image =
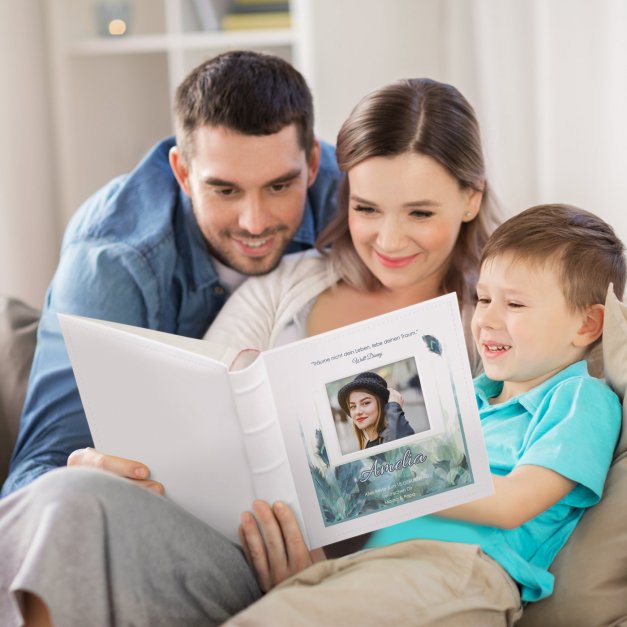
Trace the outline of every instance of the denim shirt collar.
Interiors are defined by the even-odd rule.
[[[179,203],[182,209],[181,214],[183,222],[183,229],[176,229],[181,241],[176,242],[180,250],[193,289],[197,290],[209,287],[218,282],[218,275],[213,262],[212,256],[208,249],[207,244],[194,215],[190,199],[183,190],[179,189]]]
[[[292,240],[293,242],[304,245],[308,247],[313,247],[315,240],[315,229],[312,205],[308,192],[306,198],[305,207],[302,221]]]

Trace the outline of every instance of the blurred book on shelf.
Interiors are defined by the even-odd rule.
[[[267,29],[278,28],[289,28],[291,24],[291,18],[289,8],[289,3],[284,0],[233,0],[230,4],[227,13],[222,17],[221,26],[223,30]]]
[[[229,13],[234,14],[249,14],[253,13],[280,12],[289,12],[289,2],[282,1],[262,0],[254,3],[248,2],[241,2],[241,0],[230,3]]]
[[[289,0],[231,0],[227,3],[236,10],[241,11],[256,11],[258,8],[263,6],[272,7],[277,11],[289,11]]]
[[[214,31],[221,29],[221,19],[230,7],[230,0],[192,0],[192,3],[196,21],[201,30],[206,31]]]

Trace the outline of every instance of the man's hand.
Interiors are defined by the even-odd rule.
[[[149,479],[150,472],[147,466],[139,462],[102,453],[92,448],[77,449],[69,455],[67,463],[68,466],[78,466],[94,468],[108,471],[133,481],[144,488],[151,490],[159,494],[163,494],[165,490],[162,484]]]
[[[294,514],[286,504],[278,502],[271,507],[266,501],[256,500],[252,507],[255,516],[250,512],[242,512],[239,533],[243,549],[249,562],[255,570],[261,590],[265,593],[289,577],[305,569],[315,561],[325,558],[322,550],[309,551],[304,541]]]

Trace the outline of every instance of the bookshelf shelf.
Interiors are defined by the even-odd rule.
[[[82,40],[68,45],[67,53],[75,56],[90,55],[129,54],[152,52],[166,52],[180,50],[206,50],[242,47],[277,46],[294,46],[297,42],[296,32],[291,29],[263,29],[259,30],[232,31],[228,32],[193,32],[180,34],[160,35],[143,35],[131,36],[117,39],[93,38]]]
[[[128,33],[121,36],[97,36],[103,25],[97,23],[96,8],[101,3],[124,4],[119,0],[46,0],[47,29],[51,46],[51,65],[54,119],[58,140],[56,162],[60,201],[66,221],[84,199],[110,178],[130,170],[146,150],[162,137],[173,132],[171,105],[176,87],[188,72],[201,61],[231,49],[244,48],[277,53],[301,69],[303,39],[297,27],[241,30],[203,30],[198,8],[202,2],[218,17],[226,11],[229,0],[127,0]],[[310,0],[290,0],[290,13],[296,16],[297,5]]]
[[[255,30],[203,33],[189,33],[179,39],[178,44],[182,49],[225,48],[265,46],[294,46],[298,45],[296,33],[293,29],[265,29],[261,30]]]
[[[171,45],[170,36],[166,35],[137,35],[133,36],[107,39],[99,37],[81,40],[68,45],[66,49],[67,53],[74,56],[89,55],[128,54],[150,52],[167,52]]]

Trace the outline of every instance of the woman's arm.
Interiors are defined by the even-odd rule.
[[[274,271],[267,275],[249,278],[231,295],[215,320],[210,326],[204,338],[217,345],[238,349],[251,349],[266,350],[274,347],[281,332],[311,299],[316,297],[337,279],[331,270],[327,260],[308,251],[307,253],[296,254],[285,257]]]
[[[492,475],[494,488],[494,493],[490,496],[437,512],[438,516],[463,520],[472,523],[506,529],[510,529],[518,527],[552,506],[563,498],[576,486],[576,482],[568,479],[556,472],[544,467],[532,465],[521,465],[506,476]]]

